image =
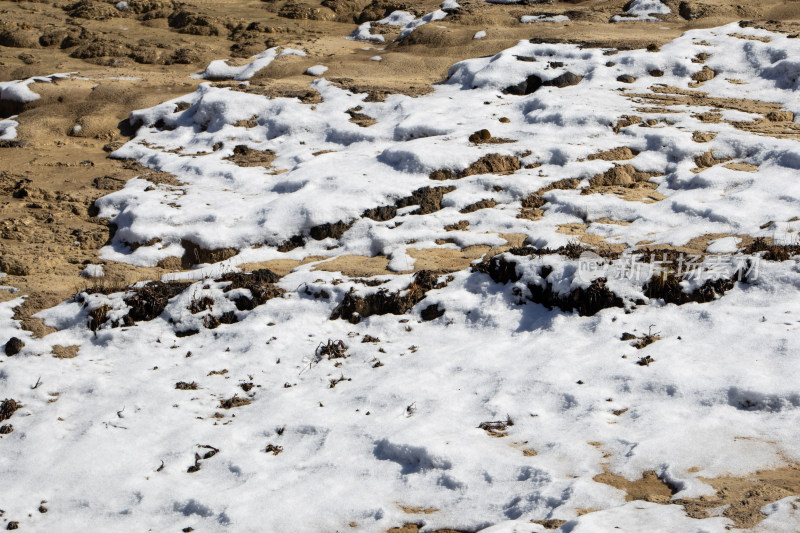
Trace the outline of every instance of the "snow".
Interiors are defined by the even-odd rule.
[[[486,31],[481,30],[481,31],[476,32],[473,37],[473,39],[481,39],[485,38],[487,34]]]
[[[225,261],[164,277],[189,281],[155,319],[125,323],[134,289],[108,294],[90,290],[36,315],[59,331],[33,338],[12,317],[21,299],[0,303],[0,338],[21,337],[26,345],[17,356],[0,359],[2,393],[24,405],[11,419],[15,431],[1,437],[0,471],[6,486],[4,517],[40,531],[71,530],[91,522],[96,530],[309,531],[383,531],[403,523],[495,533],[546,531],[530,520],[566,519],[557,532],[725,531],[733,524],[726,517],[689,518],[680,506],[626,500],[624,492],[593,480],[605,470],[635,481],[650,469],[679,490],[672,499],[713,494],[704,478],[744,475],[800,461],[796,372],[800,343],[800,267],[795,260],[756,262],[733,288],[711,302],[677,305],[644,295],[645,277],[623,276],[630,254],[606,264],[602,258],[500,254],[516,279],[504,284],[468,267],[445,276],[407,315],[373,315],[355,323],[330,317],[345,297],[405,290],[413,281],[414,249],[504,245],[507,234],[522,234],[531,246],[557,248],[577,239],[559,230],[570,223],[611,244],[684,246],[693,239],[714,234],[706,249],[726,266],[737,264],[743,235],[796,242],[800,147],[791,139],[752,134],[727,122],[705,123],[696,117],[711,106],[661,104],[671,110],[646,109],[641,97],[656,83],[689,90],[697,53],[715,51],[705,64],[718,73],[700,89],[712,98],[758,99],[800,114],[795,75],[800,43],[783,35],[732,25],[688,32],[655,52],[625,50],[608,57],[603,50],[524,41],[494,56],[461,61],[430,94],[373,101],[317,78],[310,83],[323,100],[313,105],[201,84],[196,91],[130,115],[137,135],[114,154],[175,175],[182,185],[156,185],[138,178],[97,201],[100,213],[118,228],[103,258],[146,266],[183,254],[182,240],[210,249],[233,247],[240,253]],[[650,172],[661,201],[639,201],[582,189],[616,163],[588,156],[623,146],[637,150],[634,159],[617,162]],[[253,262],[314,257],[276,282],[284,293],[248,311],[235,303],[254,294],[219,278]],[[534,304],[534,292],[548,286],[555,296],[567,297],[602,276],[622,304],[587,316]],[[369,282],[319,269],[334,256],[386,254],[394,271]],[[361,214],[434,186],[452,186],[436,212],[418,215],[416,205],[399,208],[395,217],[378,222]],[[477,174],[439,182],[428,175],[443,168],[458,172],[488,154],[519,157],[522,169],[506,174]],[[764,506],[765,520],[751,531],[797,531],[800,518],[792,497]],[[521,199],[565,178],[579,178],[579,189],[546,191],[540,217],[520,218]],[[550,81],[567,72],[584,78],[564,88],[546,85],[523,97],[502,92],[534,75]],[[231,158],[239,145],[275,153],[270,167],[238,167]],[[697,170],[695,159],[707,152],[758,168],[748,173],[717,165]],[[339,239],[313,240],[311,228],[340,221],[354,223]],[[345,341],[348,358],[328,359],[317,350],[329,340]],[[483,127],[511,143],[475,144],[467,138]],[[641,350],[620,339],[623,333],[661,337]],[[507,437],[492,437],[478,425],[508,419]],[[377,122],[367,128],[353,124],[348,112],[356,107]],[[51,359],[55,345],[80,347],[73,359]],[[236,394],[251,403],[226,410],[219,402]],[[306,243],[287,253],[275,248],[296,235]],[[613,128],[624,115],[656,122]],[[490,197],[497,206],[466,213],[462,209]],[[102,310],[110,319],[92,332],[86,324]],[[691,140],[697,130],[718,134],[707,144]],[[421,313],[433,304],[445,313],[427,322]],[[770,35],[770,43],[736,38],[733,34]],[[408,515],[400,506],[437,509],[432,513]],[[470,230],[444,230],[465,219]],[[198,384],[195,390],[175,390],[178,382]],[[701,281],[685,280],[683,290],[695,290]],[[49,513],[34,512],[47,499]],[[722,266],[709,255],[705,266]]]
[[[399,26],[405,26],[413,21],[417,18],[411,13],[406,11],[398,10],[397,11],[393,11],[390,15],[378,21],[377,23],[382,24],[392,25]]]
[[[91,278],[95,278],[104,277],[104,270],[102,265],[87,264],[81,273],[83,277]]]
[[[523,23],[546,22],[569,22],[569,17],[564,15],[556,15],[552,16],[542,15],[537,15],[533,16],[522,16],[519,21]]]
[[[460,7],[457,3],[449,4],[446,2],[442,4],[442,8],[416,19],[412,13],[406,11],[398,10],[394,11],[384,18],[375,23],[394,26],[402,26],[401,32],[396,41],[402,40],[417,28],[427,23],[444,19],[447,15],[446,9],[455,9]],[[364,22],[357,27],[346,39],[354,40],[381,43],[385,42],[383,35],[372,35],[371,30],[372,22]],[[449,7],[444,7],[446,3]]]
[[[0,100],[5,100],[25,104],[39,99],[40,95],[34,92],[29,86],[35,83],[50,83],[57,80],[70,77],[73,73],[60,73],[44,76],[32,77],[24,80],[0,81]]]
[[[251,57],[251,62],[241,66],[232,66],[228,64],[228,60],[215,60],[210,63],[202,73],[194,75],[193,77],[205,79],[230,79],[238,81],[250,80],[256,73],[270,64],[277,56],[290,55],[306,56],[304,51],[287,48],[279,52],[280,47],[273,47],[261,53]]]
[[[616,15],[611,18],[609,22],[640,21],[657,21],[660,20],[652,15],[665,15],[671,13],[670,8],[660,0],[633,0],[628,9],[624,15]]]
[[[370,32],[372,22],[365,22],[361,24],[346,38],[352,40],[380,43],[386,42],[382,35],[372,35]]]
[[[320,76],[324,74],[328,69],[328,67],[321,65],[316,65],[308,68],[304,73],[311,76]]]
[[[4,119],[0,119],[0,140],[12,140],[16,138],[17,134],[17,128],[19,124],[15,119],[17,115]]]
[[[369,58],[372,61],[382,61],[382,57],[380,56],[373,56]]]
[[[410,34],[417,28],[427,23],[442,20],[447,16],[447,12],[441,9],[440,9],[433,12],[429,13],[418,19],[409,22],[404,26],[402,31],[397,40],[401,40]]]

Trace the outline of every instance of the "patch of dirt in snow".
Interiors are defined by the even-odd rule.
[[[660,478],[655,471],[646,471],[639,480],[630,480],[610,472],[606,468],[604,472],[594,477],[594,481],[612,486],[625,492],[627,501],[639,500],[668,505],[681,505],[689,517],[700,519],[718,515],[716,511],[721,509],[721,515],[731,520],[736,528],[753,528],[767,516],[761,511],[762,507],[787,497],[800,495],[800,465],[790,465],[772,470],[758,471],[751,475],[738,477],[698,478],[703,482],[713,487],[716,492],[713,496],[702,496],[698,498],[671,499],[678,491],[677,487]]]

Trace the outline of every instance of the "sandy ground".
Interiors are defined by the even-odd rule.
[[[41,336],[48,330],[30,315],[72,296],[78,290],[95,283],[119,286],[160,276],[178,265],[146,269],[102,260],[96,255],[115,229],[97,217],[92,205],[97,198],[122,187],[126,180],[139,175],[154,182],[169,182],[173,177],[107,157],[108,152],[132,135],[126,119],[131,112],[192,91],[200,81],[189,78],[213,59],[230,58],[234,63],[276,45],[304,48],[308,57],[285,56],[258,73],[246,90],[277,95],[306,95],[310,78],[302,74],[310,65],[327,65],[326,78],[343,87],[374,93],[377,99],[389,93],[421,94],[445,77],[448,67],[458,60],[494,54],[522,39],[578,43],[588,46],[639,48],[658,46],[689,29],[716,26],[736,20],[774,20],[787,32],[800,31],[800,2],[767,1],[747,4],[720,0],[689,2],[667,1],[673,11],[660,22],[607,23],[610,17],[622,11],[623,0],[579,0],[529,5],[504,5],[468,0],[444,20],[421,27],[400,43],[377,45],[343,39],[362,21],[376,20],[397,9],[408,9],[421,16],[438,8],[436,0],[409,0],[209,1],[131,0],[127,11],[117,10],[112,3],[93,1],[0,2],[0,82],[61,72],[75,73],[68,79],[31,86],[42,98],[25,106],[0,101],[0,118],[18,115],[19,141],[0,146],[0,269],[8,275],[2,281],[29,296],[17,314],[26,328]],[[726,478],[707,480],[719,491],[715,498],[680,502],[691,516],[706,516],[709,510],[730,503],[725,513],[739,527],[749,527],[761,520],[760,506],[800,491],[800,471],[794,466],[741,479]],[[461,250],[413,250],[416,268],[447,272],[460,270],[478,257],[504,249],[476,246]],[[666,503],[673,492],[654,475],[632,483],[607,472],[596,479],[626,491],[630,498]],[[340,271],[349,276],[367,276],[387,272],[388,259],[342,256],[318,265],[316,269]],[[676,103],[696,104],[698,96],[665,91],[664,95],[629,95],[647,108]],[[520,15],[568,13],[572,23],[520,24]],[[770,113],[769,106],[752,100],[704,103],[721,108]],[[777,124],[767,121],[758,134],[797,137],[796,124]],[[79,276],[86,264],[103,264],[106,275],[101,283]],[[561,229],[588,244],[602,246],[585,236],[585,227],[573,225]],[[286,260],[268,264],[273,270],[284,273],[300,263]],[[397,28],[379,27],[389,42],[398,32]],[[418,528],[411,523],[392,531],[413,533]],[[520,236],[508,235],[509,246],[521,244]],[[436,511],[410,508],[409,515]],[[472,39],[476,31],[487,31],[484,39]],[[0,290],[0,299],[17,295]],[[380,54],[382,62],[366,60]],[[246,270],[265,265],[245,265]]]

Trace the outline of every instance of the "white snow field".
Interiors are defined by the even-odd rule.
[[[139,134],[113,155],[173,174],[184,183],[177,187],[136,179],[96,203],[118,229],[103,258],[146,266],[201,250],[234,249],[225,260],[166,277],[185,282],[88,291],[38,315],[59,331],[35,339],[12,319],[17,299],[0,304],[0,339],[21,338],[25,346],[0,364],[0,391],[20,405],[6,421],[14,431],[0,436],[3,516],[28,531],[139,531],[278,532],[384,531],[411,521],[429,532],[441,528],[499,533],[550,531],[531,520],[564,519],[557,532],[724,532],[734,524],[721,508],[703,518],[689,518],[680,505],[635,501],[594,477],[607,472],[635,481],[651,470],[671,489],[673,500],[715,495],[706,478],[738,476],[800,462],[800,391],[796,377],[800,354],[800,273],[796,245],[761,252],[751,242],[795,245],[800,227],[800,152],[794,115],[800,111],[800,39],[735,24],[690,32],[655,51],[619,51],[523,42],[494,56],[457,63],[432,93],[414,98],[394,94],[380,102],[317,78],[310,85],[323,101],[311,104],[204,84],[195,92],[131,115]],[[391,271],[367,280],[321,269],[327,259],[306,263],[281,278],[267,271],[240,274],[243,263],[342,255],[388,256]],[[415,250],[500,246],[521,233],[526,245],[454,272],[413,274]],[[653,275],[621,248],[657,249],[664,268],[675,267],[675,254],[698,241],[707,247],[702,276]],[[794,495],[763,506],[764,519],[750,531],[800,531]],[[53,347],[79,346],[76,357],[52,359]],[[268,155],[260,166],[240,165],[242,155]],[[583,251],[577,240],[585,234],[600,256]],[[357,112],[375,122],[365,128],[349,120]],[[45,499],[48,513],[35,511]]]

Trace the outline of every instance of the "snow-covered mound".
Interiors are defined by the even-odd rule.
[[[523,42],[495,56],[462,62],[452,67],[448,82],[427,95],[416,98],[394,95],[376,103],[319,79],[311,84],[323,101],[312,105],[296,99],[267,97],[204,85],[194,93],[133,114],[130,122],[140,126],[137,137],[114,154],[176,175],[187,185],[175,188],[132,179],[125,188],[98,201],[102,216],[111,217],[118,228],[114,246],[103,250],[106,258],[147,265],[185,253],[180,243],[188,241],[206,249],[231,248],[245,252],[240,259],[264,260],[276,257],[275,247],[293,240],[306,242],[302,252],[326,255],[334,244],[338,253],[391,255],[398,271],[414,265],[405,249],[440,246],[436,240],[451,239],[457,247],[501,242],[489,234],[524,233],[538,246],[559,247],[573,238],[559,229],[569,224],[586,225],[586,232],[610,244],[631,246],[644,242],[679,246],[704,235],[723,234],[781,238],[798,229],[794,218],[800,187],[791,177],[800,166],[793,117],[800,109],[796,95],[799,43],[780,34],[765,42],[740,38],[765,32],[733,25],[718,29],[689,32],[656,52],[637,50],[608,55],[603,50]],[[439,190],[440,205],[423,216],[395,204],[431,189]],[[239,162],[237,150],[267,157],[263,166]],[[339,224],[344,230],[332,240],[321,226]],[[468,137],[481,128],[489,131],[489,139],[470,142]],[[355,112],[375,123],[364,128],[351,118]],[[473,231],[445,231],[463,219]],[[392,217],[370,215],[374,209],[389,206]],[[474,210],[484,200],[496,203],[492,209]],[[125,244],[156,243],[131,250]],[[533,198],[539,211],[524,210]]]

